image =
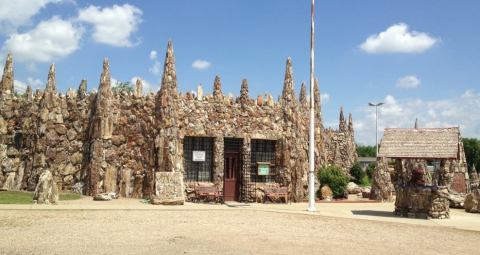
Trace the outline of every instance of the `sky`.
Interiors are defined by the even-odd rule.
[[[248,79],[250,96],[255,98],[268,92],[278,98],[282,90],[286,59],[292,57],[296,92],[298,96],[301,83],[309,80],[310,0],[267,0],[257,1],[235,0],[205,0],[201,1],[173,0],[152,1],[0,0],[0,60],[3,64],[7,52],[13,53],[15,72],[15,86],[20,91],[29,84],[36,88],[45,88],[49,64],[56,63],[57,87],[64,92],[69,88],[77,88],[82,79],[88,79],[88,90],[97,89],[104,56],[109,58],[112,77],[115,81],[134,81],[138,78],[144,81],[145,90],[157,91],[160,85],[167,42],[173,40],[179,88],[181,92],[194,91],[200,83],[206,93],[211,93],[215,75],[221,75],[223,93],[239,95],[242,78]],[[315,11],[315,75],[318,79],[322,96],[322,111],[325,127],[338,127],[339,107],[353,114],[356,142],[365,145],[375,145],[375,109],[368,106],[368,102],[385,102],[379,109],[378,128],[381,137],[383,129],[389,127],[413,127],[416,117],[420,127],[441,127],[460,126],[463,137],[480,137],[480,33],[476,32],[480,19],[480,1],[418,0],[387,1],[381,0],[317,0]]]

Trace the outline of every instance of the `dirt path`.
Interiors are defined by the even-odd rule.
[[[322,254],[388,254],[477,254],[480,248],[480,232],[467,231],[444,228],[321,216],[234,209],[230,210],[195,210],[187,211],[165,210],[0,210],[0,254],[189,254],[303,254],[307,253]]]

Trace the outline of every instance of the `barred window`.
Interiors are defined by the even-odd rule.
[[[255,182],[274,182],[276,173],[275,168],[275,140],[267,140],[251,139],[251,180]],[[257,162],[270,162],[270,171],[269,175],[258,175],[258,167]]]
[[[209,137],[184,137],[184,157],[185,181],[202,181],[211,182],[213,178],[213,138]],[[194,161],[193,158],[194,151],[204,152],[205,156],[204,161]]]

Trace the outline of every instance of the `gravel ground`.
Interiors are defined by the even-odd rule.
[[[320,216],[239,209],[223,210],[174,210],[4,210],[0,211],[0,254],[195,254],[343,254],[348,253],[367,254],[478,254],[480,247],[480,232],[469,231],[446,228]]]

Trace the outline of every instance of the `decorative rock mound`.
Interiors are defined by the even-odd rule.
[[[475,213],[480,213],[480,189],[477,189],[470,193],[466,196],[464,205],[465,209],[466,212]]]
[[[118,195],[114,192],[110,192],[108,193],[102,193],[94,195],[93,200],[96,201],[109,201],[113,199],[117,199],[118,197]]]
[[[347,185],[346,189],[349,195],[350,194],[357,194],[362,192],[362,188],[360,186],[353,182],[349,182]]]
[[[58,200],[58,190],[56,184],[56,183],[52,174],[48,169],[41,174],[37,185],[34,193],[33,200],[37,202],[35,203],[42,204],[56,204]]]
[[[327,201],[331,201],[332,199],[333,193],[331,189],[328,185],[326,185],[322,187],[320,191],[321,191],[321,198]]]
[[[380,159],[382,160],[378,160],[378,165],[373,174],[373,182],[371,191],[370,195],[370,199],[384,201],[391,201],[393,198],[393,194],[394,188],[392,183],[390,174],[388,169],[388,165],[385,159]]]

